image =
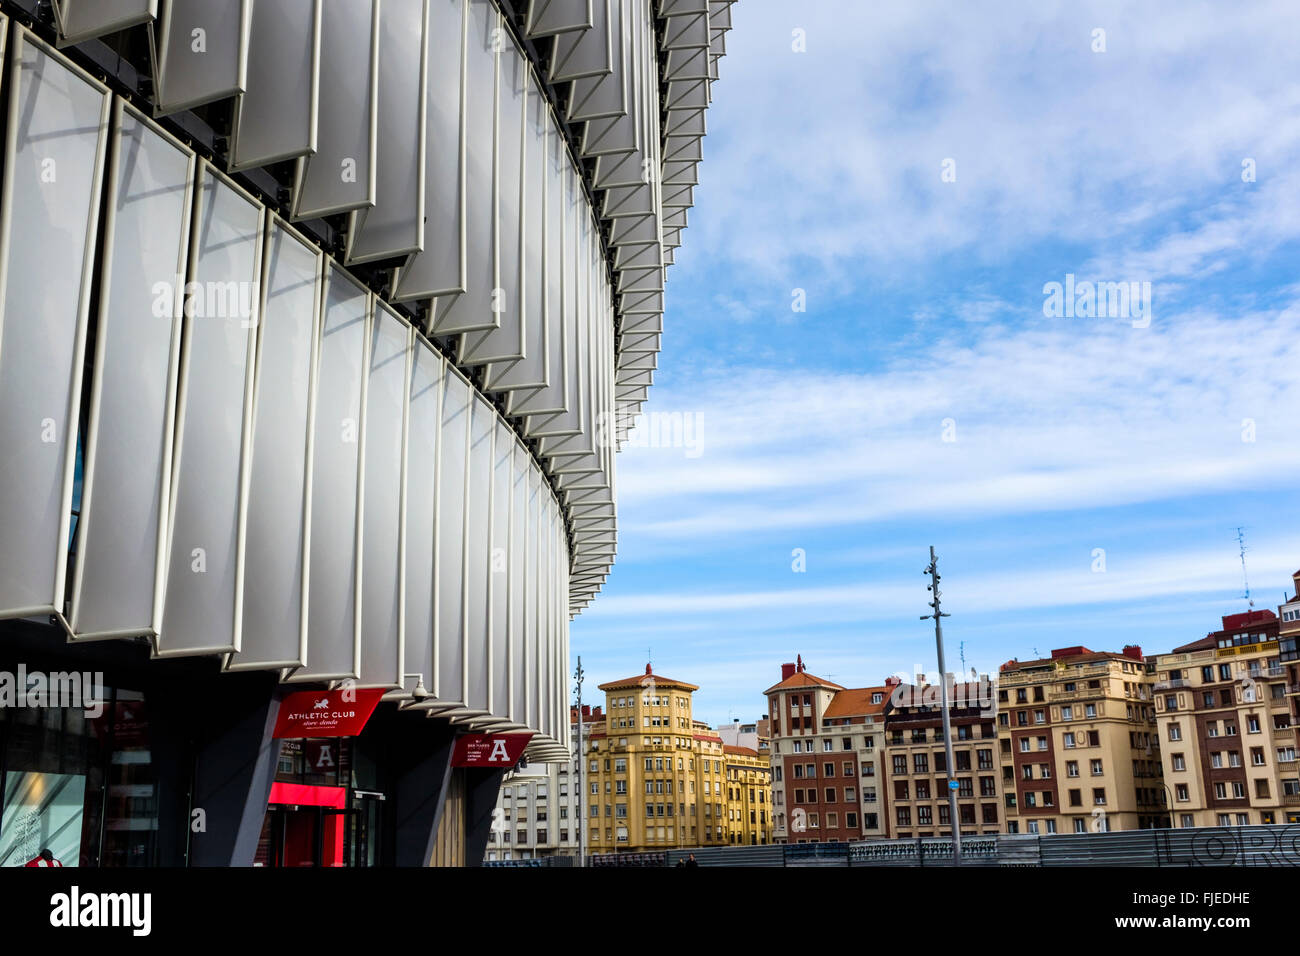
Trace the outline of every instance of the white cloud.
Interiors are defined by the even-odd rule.
[[[936,349],[927,357],[877,372],[837,373],[751,368],[656,391],[654,409],[688,411],[696,421],[697,458],[675,448],[629,448],[620,461],[621,531],[678,540],[691,548],[702,534],[740,534],[758,529],[849,525],[924,513],[964,517],[1112,506],[1248,488],[1292,486],[1300,455],[1294,439],[1294,410],[1300,407],[1300,308],[1227,320],[1208,314],[1158,315],[1151,329],[1134,329],[1118,320],[1040,320],[1015,332],[998,325],[968,346]],[[952,419],[956,441],[944,442],[944,420]],[[1243,421],[1253,420],[1254,441],[1243,441]]]
[[[1178,2],[998,4],[933,2],[814,3],[793,5],[781,0],[750,0],[736,5],[706,141],[698,210],[676,268],[716,276],[720,259],[775,275],[815,262],[832,281],[850,282],[864,268],[888,275],[888,263],[924,260],[958,248],[991,262],[1042,238],[1129,246],[1131,233],[1191,203],[1215,207],[1211,216],[1170,241],[1149,269],[1187,270],[1207,254],[1291,232],[1300,216],[1295,159],[1300,140],[1300,88],[1293,79],[1297,9],[1288,0],[1209,9]],[[1248,186],[1241,181],[1241,160],[1255,159],[1259,181]],[[1106,29],[1107,52],[1091,52],[1092,29]],[[791,52],[791,30],[806,31],[807,53]],[[956,160],[957,182],[941,182],[941,162]]]

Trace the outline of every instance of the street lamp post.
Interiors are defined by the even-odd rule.
[[[584,739],[583,733],[582,688],[584,676],[580,655],[578,656],[575,674],[577,702],[578,799],[577,828],[579,840],[579,866],[585,866],[586,847],[587,837],[586,833],[585,764]]]
[[[939,583],[940,577],[937,571],[937,560],[934,547],[930,545],[930,563],[923,573],[930,574],[931,584],[926,587],[932,592],[933,599],[929,604],[933,609],[933,614],[921,616],[921,620],[934,618],[938,665],[940,674],[942,719],[948,779],[947,781],[953,842],[953,861],[955,866],[960,866],[961,850],[960,823],[957,800],[957,784],[954,775],[955,769],[949,708],[948,689],[941,624],[941,618],[951,616],[941,611]]]

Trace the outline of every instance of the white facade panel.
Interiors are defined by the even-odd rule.
[[[278,220],[273,220],[268,233],[262,277],[263,305],[258,332],[254,394],[252,456],[249,484],[241,651],[227,662],[229,669],[302,666],[306,641],[305,592],[309,538],[311,415],[323,264],[321,255]]]
[[[371,308],[370,296],[335,266],[327,270],[318,351],[312,452],[307,665],[292,676],[295,680],[357,677],[360,634],[361,511],[358,502],[364,438],[363,419]]]
[[[264,213],[257,204],[204,163],[200,166],[196,211],[191,240],[191,280],[186,286],[171,499],[168,568],[161,632],[156,640],[158,655],[228,652],[239,650],[244,554],[244,520],[247,503],[248,450],[253,390],[253,362],[257,331]]]
[[[192,203],[195,157],[119,101],[115,111],[113,160],[110,167],[95,358],[85,450],[83,484],[70,615],[71,632],[83,637],[156,633],[159,622],[177,369],[181,335],[181,300]]]
[[[62,613],[77,441],[82,369],[89,305],[91,260],[98,226],[101,181],[109,129],[109,99],[105,90],[60,62],[26,31],[16,30],[7,79],[9,103],[0,230],[0,449],[0,616],[19,616],[45,611]],[[58,282],[49,272],[57,264]]]
[[[362,644],[360,683],[365,686],[399,687],[402,683],[402,521],[405,420],[409,384],[407,379],[412,352],[411,329],[386,307],[377,307],[371,337],[365,416],[365,450],[363,539]]]

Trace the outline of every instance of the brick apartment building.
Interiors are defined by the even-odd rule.
[[[883,784],[884,716],[890,688],[885,686],[850,689],[806,672],[800,655],[795,663],[782,664],[782,680],[766,690],[771,741],[772,791],[775,843],[851,840],[887,836]]]
[[[991,699],[992,685],[988,682],[953,685],[949,694],[949,719],[952,736],[953,772],[949,775],[938,685],[907,685],[891,677],[886,718],[886,777],[890,836],[900,838],[952,835],[948,780],[957,780],[958,811],[961,834],[997,834],[1002,829],[1001,796],[997,760],[996,701]]]

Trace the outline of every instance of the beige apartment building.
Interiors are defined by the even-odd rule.
[[[1300,764],[1296,761],[1295,674],[1280,659],[1280,619],[1271,610],[1257,610],[1222,617],[1222,629],[1155,658],[1158,680],[1154,687],[1160,735],[1164,777],[1171,794],[1175,827],[1205,827],[1300,822]],[[1299,608],[1283,605],[1282,614],[1291,613],[1289,633],[1295,633]]]
[[[1081,645],[1054,650],[1049,658],[1001,665],[998,686],[998,740],[1006,833],[1097,832],[1168,826],[1160,747],[1152,696],[1153,677],[1139,647],[1129,645],[1120,652],[1094,652]]]

